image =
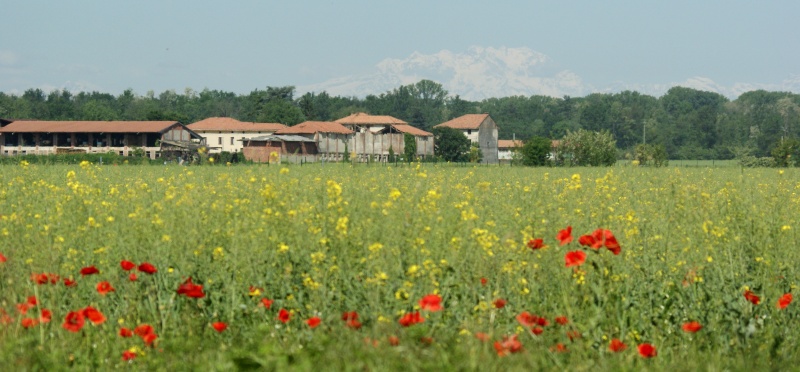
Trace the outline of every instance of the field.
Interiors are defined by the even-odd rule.
[[[284,369],[369,370],[633,370],[697,370],[790,369],[799,365],[798,307],[790,298],[797,285],[800,175],[797,170],[722,168],[557,168],[341,165],[271,166],[99,166],[87,163],[73,166],[7,165],[0,167],[0,331],[0,364],[17,370],[126,368],[154,370]]]

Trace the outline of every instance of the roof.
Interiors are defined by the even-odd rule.
[[[391,116],[383,115],[370,115],[362,112],[360,113],[356,113],[340,119],[335,121],[342,124],[353,125],[371,125],[369,124],[382,125],[409,124],[406,122]]]
[[[498,148],[510,148],[521,147],[525,144],[520,140],[498,140]]]
[[[391,126],[401,133],[408,133],[415,136],[433,136],[433,134],[410,125],[406,124],[396,124]]]
[[[349,134],[355,133],[352,130],[348,129],[341,124],[336,122],[307,121],[291,127],[284,128],[275,132],[275,134],[314,134],[319,132],[326,133]]]
[[[278,123],[264,123],[244,122],[228,117],[212,117],[194,123],[187,126],[189,128],[196,131],[226,131],[249,132],[258,132],[269,131],[273,132],[287,127],[286,125]]]
[[[291,142],[315,142],[315,140],[306,137],[295,135],[269,135],[267,136],[263,136],[246,139],[242,140],[245,142],[249,141],[258,142],[276,141]]]
[[[25,120],[18,120],[0,128],[0,133],[108,133],[162,133],[176,125],[182,125],[176,121],[47,121]]]
[[[488,112],[483,114],[467,114],[443,123],[434,126],[434,128],[439,127],[448,127],[456,129],[478,129],[485,119],[489,117]]]

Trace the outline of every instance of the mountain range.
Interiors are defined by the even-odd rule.
[[[558,97],[565,96],[584,96],[591,93],[612,93],[629,90],[656,96],[662,95],[673,86],[681,86],[719,93],[733,99],[745,92],[758,89],[800,92],[800,75],[794,75],[778,84],[738,83],[731,86],[723,86],[706,77],[692,77],[683,81],[651,85],[619,82],[606,86],[598,87],[586,82],[574,71],[560,68],[546,55],[526,47],[513,48],[472,46],[460,53],[444,50],[431,54],[413,53],[405,59],[385,59],[365,73],[335,78],[321,83],[297,87],[298,94],[325,91],[332,95],[364,97],[371,94],[378,95],[403,85],[413,84],[423,79],[439,82],[452,95],[458,95],[464,99],[476,101],[493,97],[544,95]]]

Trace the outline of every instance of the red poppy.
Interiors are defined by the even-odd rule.
[[[552,352],[563,353],[568,352],[568,351],[567,347],[563,344],[561,343],[557,343],[557,344],[551,347],[550,350]]]
[[[121,337],[128,338],[133,336],[133,331],[127,328],[123,327],[119,329],[119,334]]]
[[[475,335],[475,337],[479,340],[483,342],[485,342],[489,341],[489,337],[486,333],[480,332],[476,332]]]
[[[555,322],[560,325],[567,325],[569,322],[567,317],[565,316],[559,316],[555,318]]]
[[[544,331],[543,328],[539,327],[533,327],[531,330],[532,333],[537,336],[541,335],[543,332]]]
[[[286,323],[291,320],[291,313],[285,309],[281,308],[278,315],[278,320],[285,324]]]
[[[349,312],[343,312],[341,319],[344,321],[354,320],[358,320],[358,314],[356,311],[353,311]]]
[[[538,316],[528,313],[530,312],[524,311],[517,316],[516,319],[521,325],[525,327],[530,328],[536,325],[537,325],[538,320]]]
[[[602,242],[598,242],[592,235],[583,235],[579,237],[578,241],[580,245],[590,247],[594,249],[599,249],[602,244]]]
[[[527,244],[527,245],[530,249],[535,250],[541,249],[546,247],[546,246],[543,242],[543,238],[534,238],[536,239],[531,239]]]
[[[21,324],[23,328],[30,328],[35,326],[39,323],[38,322],[36,319],[30,318],[25,318],[21,320]]]
[[[59,276],[55,274],[50,273],[46,275],[49,277],[50,284],[55,284],[59,281],[60,277]]]
[[[157,272],[157,270],[155,266],[147,262],[144,262],[138,266],[138,271],[146,273],[151,275]]]
[[[270,309],[274,301],[266,298],[263,298],[262,297],[260,306],[262,306],[266,308],[266,309]]]
[[[41,314],[39,320],[40,323],[48,323],[51,321],[52,315],[51,311],[47,309],[42,308],[41,310]]]
[[[97,274],[99,273],[99,270],[93,265],[91,266],[85,267],[80,270],[80,274],[83,276],[85,276]]]
[[[125,361],[129,361],[135,358],[137,354],[128,350],[127,350],[122,353],[122,360]]]
[[[691,322],[684,323],[682,326],[682,330],[685,332],[690,333],[695,333],[702,329],[703,327],[699,322],[695,321],[691,321]]]
[[[744,293],[744,297],[750,302],[755,305],[758,305],[760,302],[760,297],[756,295],[752,292],[750,290],[746,290]]]
[[[20,314],[21,315],[25,315],[32,306],[27,303],[23,303],[21,304],[17,304],[16,306],[17,310]]]
[[[98,293],[102,295],[106,295],[107,293],[115,291],[115,290],[112,286],[108,281],[102,281],[97,284],[96,288]]]
[[[128,271],[136,267],[135,263],[132,262],[127,260],[122,260],[120,263],[121,268],[126,271]]]
[[[7,262],[7,258],[1,253],[0,254],[0,263],[4,263]]]
[[[178,294],[183,294],[188,297],[195,298],[201,298],[205,297],[205,293],[203,291],[203,286],[192,283],[192,279],[190,276],[185,282],[180,285],[177,291]]]
[[[431,345],[434,341],[435,340],[431,337],[420,337],[419,342],[426,345]]]
[[[143,337],[148,334],[152,334],[154,333],[154,329],[151,325],[147,324],[141,324],[134,329],[134,334],[135,334],[140,337]]]
[[[150,345],[152,345],[157,338],[158,336],[154,333],[149,333],[141,337],[144,343],[149,346]]]
[[[504,308],[507,303],[505,299],[499,298],[494,301],[493,304],[495,308],[500,309]]]
[[[638,351],[641,356],[645,358],[651,358],[657,356],[657,352],[656,348],[652,345],[648,343],[644,343],[639,345],[638,346]]]
[[[26,303],[32,307],[37,305],[38,303],[36,296],[29,296],[27,299]]]
[[[585,261],[586,257],[586,253],[582,251],[571,251],[566,253],[565,258],[565,266],[568,267],[574,266],[578,266],[582,265]]]
[[[412,325],[424,322],[425,319],[421,316],[420,312],[416,312],[412,313],[407,313],[402,316],[398,321],[400,325],[404,327],[408,327]]]
[[[488,280],[484,277],[482,277],[481,279],[480,277],[480,282],[482,286],[485,286],[487,284]]]
[[[388,341],[391,346],[398,346],[400,343],[400,339],[396,336],[393,335],[388,337]]]
[[[628,347],[620,340],[615,338],[610,341],[609,346],[609,350],[616,353],[619,352],[623,351]]]
[[[49,278],[48,274],[43,273],[41,274],[32,274],[31,276],[31,280],[36,283],[40,285],[47,284],[49,280]]]
[[[493,344],[498,356],[504,357],[512,353],[517,353],[522,351],[522,346],[521,342],[517,339],[517,335],[503,337],[502,341],[497,341]]]
[[[596,229],[592,234],[593,239],[595,240],[595,244],[592,245],[592,248],[599,248],[600,246],[604,246],[612,252],[613,254],[617,255],[621,252],[621,248],[614,235],[610,230],[602,229]]]
[[[570,330],[566,332],[566,336],[568,337],[570,341],[573,341],[582,337],[581,333],[579,331],[575,330]]]
[[[214,329],[215,330],[220,333],[226,330],[228,326],[226,323],[222,322],[215,322],[211,324]]]
[[[128,279],[130,280],[128,281],[134,282],[138,280],[138,275],[137,277],[136,273],[130,273]]]
[[[780,309],[784,309],[792,302],[793,298],[792,294],[791,293],[787,293],[780,297],[780,298],[777,303],[777,307]]]
[[[106,321],[106,317],[98,310],[88,305],[82,312],[83,316],[91,321],[95,325],[101,324]]]
[[[573,240],[573,238],[571,234],[572,230],[572,226],[567,226],[567,228],[559,231],[556,237],[556,238],[560,243],[561,247],[562,246],[569,243]]]
[[[321,320],[320,318],[315,316],[316,317],[312,317],[306,320],[307,325],[311,328],[315,328],[321,324]]]
[[[64,323],[62,325],[63,328],[71,332],[77,332],[81,330],[85,323],[83,315],[81,311],[74,311],[70,312],[66,315]]]
[[[419,304],[421,309],[433,312],[436,312],[442,310],[441,304],[442,300],[440,296],[435,294],[430,294],[425,296],[420,300]]]
[[[65,278],[64,277],[63,282],[66,287],[73,287],[77,285],[77,282],[74,280],[70,278]]]

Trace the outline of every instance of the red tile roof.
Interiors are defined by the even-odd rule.
[[[212,117],[194,123],[187,126],[190,129],[196,131],[225,131],[248,132],[273,132],[287,127],[286,125],[278,123],[264,123],[244,122],[228,117]]]
[[[456,129],[478,129],[483,122],[490,114],[485,113],[483,114],[467,114],[462,116],[440,124],[433,127],[448,127]]]
[[[394,127],[398,131],[402,133],[408,133],[415,136],[421,136],[425,137],[429,136],[433,136],[433,134],[410,125],[406,124],[395,124],[391,126]]]
[[[399,119],[395,118],[391,116],[381,115],[371,115],[361,112],[363,113],[356,113],[346,117],[337,120],[335,121],[342,124],[353,125],[367,125],[372,124],[381,125],[404,124],[408,124],[408,123]]]
[[[0,133],[112,133],[162,133],[176,125],[181,125],[176,121],[47,121],[25,120],[18,120],[0,128]]]
[[[509,148],[521,147],[525,144],[520,140],[498,140],[498,148],[504,148],[502,149]]]
[[[281,129],[275,132],[275,134],[313,134],[319,132],[326,133],[349,134],[355,133],[352,130],[348,129],[339,123],[335,122],[307,121],[296,125]]]

